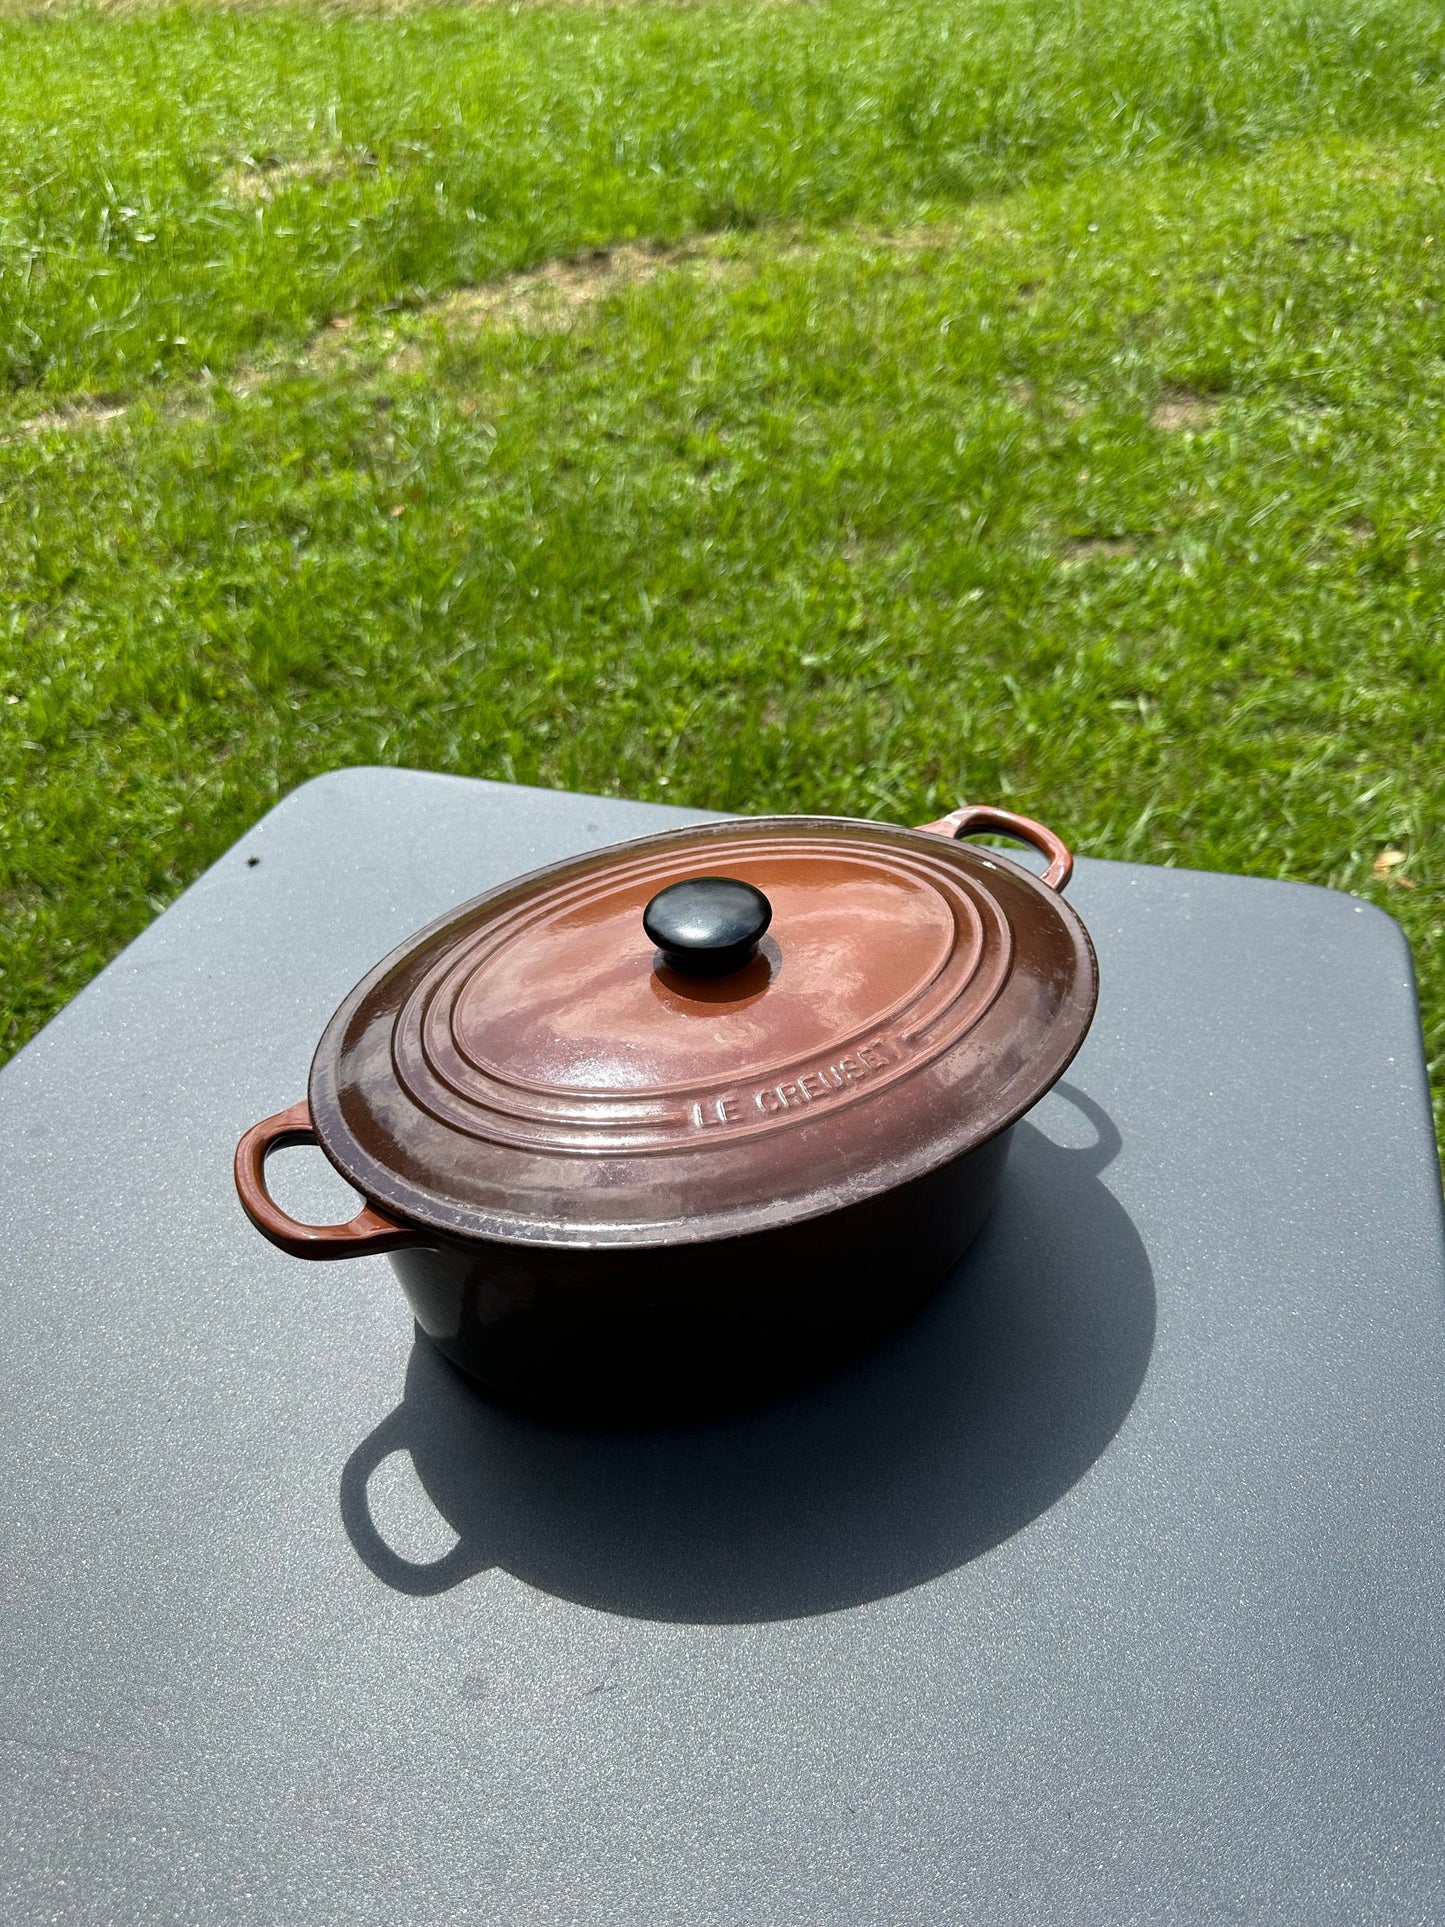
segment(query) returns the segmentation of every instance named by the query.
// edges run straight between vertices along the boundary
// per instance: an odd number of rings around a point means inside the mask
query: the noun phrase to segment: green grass
[[[1433,0],[1151,1],[1147,28],[1125,0],[836,0],[811,5],[430,10],[397,19],[180,7],[116,18],[86,11],[0,21],[0,373],[61,392],[225,365],[266,338],[298,338],[329,313],[426,295],[595,241],[803,218],[830,222],[897,214],[917,200],[965,200],[1107,164],[1257,151],[1282,137],[1381,136],[1438,122],[1445,86],[1445,17]],[[232,190],[245,161],[305,169],[269,207]]]
[[[337,763],[396,762],[737,809],[816,808],[918,820],[968,796],[1039,813],[1088,853],[1314,879],[1386,902],[1414,939],[1436,1069],[1445,1037],[1439,720],[1445,711],[1445,159],[1445,20],[1421,6],[1118,5],[836,5],[818,7],[431,11],[393,20],[291,11],[49,15],[0,23],[0,506],[0,1006],[13,1048],[282,790]],[[445,290],[629,235],[670,241],[715,237],[656,260],[625,254],[561,330],[535,298],[437,304]]]

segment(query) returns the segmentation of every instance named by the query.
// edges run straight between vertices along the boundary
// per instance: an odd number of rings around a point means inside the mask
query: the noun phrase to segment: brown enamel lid
[[[923,1174],[986,1140],[1027,1110],[1063,1071],[1087,1032],[1097,996],[1096,962],[1084,925],[1053,888],[999,852],[949,840],[954,823],[1012,826],[1000,812],[968,811],[925,831],[833,818],[756,818],[704,824],[611,847],[551,866],[478,897],[416,934],[358,984],[329,1023],[311,1068],[310,1109],[321,1145],[344,1176],[388,1213],[455,1235],[530,1244],[650,1245],[718,1238],[821,1214]],[[681,927],[675,969],[643,926],[659,893],[696,878],[709,880],[701,898],[768,926],[749,962],[724,955],[719,973],[687,950],[694,893],[676,891],[649,914],[654,934]]]

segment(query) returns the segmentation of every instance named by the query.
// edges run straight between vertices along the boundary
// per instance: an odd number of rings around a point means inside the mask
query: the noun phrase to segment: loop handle
[[[425,1242],[423,1236],[366,1204],[349,1222],[318,1226],[303,1224],[281,1209],[270,1195],[265,1182],[265,1163],[271,1152],[288,1146],[318,1143],[308,1103],[306,1099],[255,1125],[239,1140],[234,1159],[234,1178],[241,1206],[256,1229],[274,1245],[292,1256],[312,1260],[334,1260],[387,1252]]]
[[[1044,885],[1057,892],[1065,890],[1073,869],[1073,857],[1067,846],[1052,830],[1034,820],[997,807],[985,805],[963,805],[941,819],[919,826],[923,830],[956,840],[982,833],[991,832],[1009,836],[1029,845],[1048,858],[1048,866],[1040,879]]]

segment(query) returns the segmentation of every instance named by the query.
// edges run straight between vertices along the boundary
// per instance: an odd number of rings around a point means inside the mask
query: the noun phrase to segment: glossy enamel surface
[[[729,1239],[835,1212],[947,1165],[1005,1128],[1056,1080],[1084,1038],[1097,996],[1093,953],[1083,926],[1054,890],[1003,856],[926,832],[834,819],[775,818],[704,825],[608,849],[532,874],[461,907],[384,960],[349,996],[326,1031],[313,1064],[309,1103],[326,1154],[372,1203],[417,1227],[510,1244],[648,1247]],[[772,907],[771,925],[751,963],[718,977],[692,978],[663,964],[641,921],[657,892],[699,876],[724,876],[756,887]]]

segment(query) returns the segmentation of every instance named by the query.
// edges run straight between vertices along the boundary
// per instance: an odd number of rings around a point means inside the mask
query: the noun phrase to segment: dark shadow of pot
[[[942,1288],[904,1328],[847,1371],[762,1408],[694,1424],[615,1431],[551,1422],[493,1404],[418,1336],[401,1405],[352,1453],[341,1478],[341,1517],[359,1557],[390,1587],[416,1595],[440,1592],[487,1568],[502,1567],[541,1590],[606,1611],[657,1620],[741,1624],[837,1610],[913,1587],[978,1557],[1038,1517],[1081,1478],[1118,1432],[1141,1386],[1152,1348],[1156,1306],[1147,1255],[1130,1219],[1099,1178],[1121,1142],[1108,1116],[1076,1091],[1059,1086],[1098,1134],[1087,1150],[1061,1148],[1030,1124],[1019,1125],[998,1201],[981,1235]],[[459,1537],[454,1550],[429,1565],[403,1559],[383,1542],[368,1507],[367,1482],[383,1459],[406,1450],[431,1501]]]

